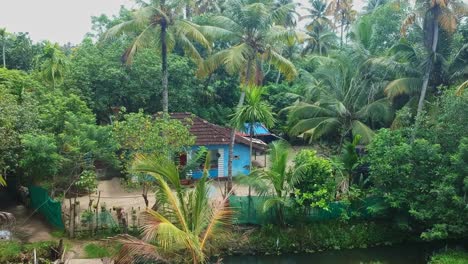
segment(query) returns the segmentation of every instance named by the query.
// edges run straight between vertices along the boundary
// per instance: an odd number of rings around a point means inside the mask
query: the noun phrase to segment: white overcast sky
[[[4,27],[10,32],[28,32],[34,41],[49,40],[53,42],[58,42],[62,44],[69,42],[76,44],[80,43],[86,33],[91,30],[91,16],[96,16],[104,13],[110,16],[118,13],[121,5],[131,8],[135,3],[131,0],[0,0],[0,28]],[[355,0],[355,6],[358,10],[362,7],[364,0]],[[307,0],[295,0],[299,3],[307,3]]]

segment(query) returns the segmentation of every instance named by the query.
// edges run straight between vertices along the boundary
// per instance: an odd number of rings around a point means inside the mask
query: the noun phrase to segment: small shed
[[[272,142],[273,141],[278,140],[281,138],[280,137],[270,132],[262,123],[256,122],[253,127],[253,131],[254,133],[253,137],[262,141],[268,144]],[[251,126],[250,123],[245,123],[244,126],[244,130],[240,132],[239,133],[238,131],[239,135],[246,137],[250,137],[251,130]]]

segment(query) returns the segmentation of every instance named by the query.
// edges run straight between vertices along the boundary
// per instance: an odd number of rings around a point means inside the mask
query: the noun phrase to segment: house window
[[[217,150],[210,150],[210,168],[213,169],[217,169],[218,167],[218,160],[220,156]]]

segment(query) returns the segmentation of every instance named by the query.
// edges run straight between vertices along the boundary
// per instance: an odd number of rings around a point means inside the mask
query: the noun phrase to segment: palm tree
[[[334,19],[335,29],[339,27],[340,29],[340,47],[344,46],[343,45],[343,41],[344,31],[347,31],[352,22],[356,19],[357,13],[353,8],[353,0],[331,0],[328,6],[327,11],[327,15],[331,15]]]
[[[307,44],[304,48],[302,53],[305,54],[309,52],[322,54],[326,54],[328,50],[333,46],[335,42],[336,36],[330,29],[333,25],[332,21],[328,18],[326,14],[327,8],[327,3],[321,0],[311,0],[310,2],[311,8],[305,8],[308,14],[300,18],[301,20],[306,19],[312,20],[306,25],[307,33],[310,38],[306,38]]]
[[[408,16],[403,22],[401,30],[402,36],[406,36],[407,28],[419,19],[421,20],[423,25],[424,43],[429,55],[422,80],[422,84],[420,94],[417,111],[417,121],[422,112],[429,81],[434,62],[437,58],[437,48],[439,40],[439,27],[440,27],[449,33],[455,32],[458,20],[462,15],[466,15],[468,8],[463,1],[453,0],[417,0],[415,4],[415,11]]]
[[[366,6],[365,5],[363,9],[367,12],[365,13],[371,13],[375,11],[378,7],[385,5],[388,1],[389,0],[368,0]]]
[[[232,127],[242,131],[248,131],[250,135],[250,157],[249,170],[252,171],[253,170],[252,163],[252,151],[253,139],[255,135],[255,127],[257,122],[262,123],[268,128],[272,127],[275,123],[275,119],[272,113],[271,107],[265,102],[262,99],[263,92],[261,88],[253,86],[250,86],[246,93],[246,104],[236,110],[236,111],[232,117],[231,122]],[[249,198],[251,197],[251,189],[249,185],[248,194]],[[249,213],[250,211],[250,204],[251,200],[249,199]],[[248,130],[245,124],[247,123],[248,125]]]
[[[205,263],[207,256],[206,251],[210,240],[214,235],[223,230],[231,216],[231,211],[225,207],[226,199],[220,202],[210,202],[208,194],[209,190],[208,171],[210,159],[207,155],[203,177],[196,184],[194,189],[186,189],[181,186],[178,166],[166,158],[149,157],[140,155],[136,158],[133,168],[137,172],[143,173],[153,176],[159,186],[156,194],[159,205],[157,211],[147,209],[146,223],[142,231],[143,241],[131,240],[127,239],[123,240],[124,248],[119,257],[127,259],[131,256],[142,255],[152,255],[157,248],[161,248],[165,251],[174,252],[186,249],[189,253],[190,258],[193,263]]]
[[[263,92],[261,88],[255,86],[251,86],[246,92],[246,103],[241,107],[236,109],[236,111],[233,115],[231,121],[231,126],[239,130],[249,132],[250,136],[250,157],[252,157],[252,145],[253,141],[255,124],[260,123],[264,124],[267,128],[271,128],[275,124],[275,119],[272,112],[272,108],[262,99]],[[252,159],[250,159],[250,170],[252,170]],[[248,127],[244,126],[248,123]]]
[[[289,195],[293,190],[294,186],[302,179],[303,174],[301,173],[292,171],[288,166],[290,147],[286,141],[273,141],[269,147],[269,157],[271,165],[269,169],[261,169],[252,171],[250,176],[238,178],[238,183],[252,186],[257,193],[262,196],[268,197],[264,202],[262,210],[265,212],[273,208],[276,210],[276,215],[278,219],[278,223],[283,224],[285,223],[284,214],[284,207],[289,205],[288,202]]]
[[[292,80],[297,74],[295,67],[290,61],[283,57],[274,44],[280,39],[284,39],[293,37],[297,34],[279,25],[284,24],[289,17],[289,14],[294,11],[295,4],[289,4],[277,6],[273,0],[262,1],[232,0],[222,16],[215,16],[211,18],[211,23],[226,30],[222,36],[228,39],[231,46],[214,54],[207,59],[199,70],[199,76],[207,76],[222,66],[231,74],[239,74],[241,81],[241,94],[237,108],[243,107],[246,87],[254,84],[258,86],[262,86],[263,76],[263,64],[268,63],[277,68],[288,80]],[[229,149],[228,170],[228,189],[230,189],[232,182],[232,170],[233,150],[235,138],[235,130],[233,129],[231,133],[231,140]]]
[[[305,19],[312,20],[306,25],[306,29],[309,31],[316,27],[321,27],[323,28],[329,26],[331,27],[333,24],[331,20],[327,17],[327,4],[325,1],[321,0],[309,0],[311,8],[304,8],[308,13],[308,14],[300,17],[301,20]]]
[[[141,49],[145,47],[156,47],[160,53],[162,64],[162,100],[163,112],[168,113],[168,68],[167,55],[173,50],[176,45],[182,48],[186,55],[193,59],[197,63],[201,62],[202,58],[195,44],[195,42],[209,51],[211,48],[211,44],[206,34],[216,32],[221,33],[214,27],[202,27],[188,20],[182,18],[183,14],[183,10],[186,6],[185,1],[169,0],[151,0],[150,2],[140,1],[141,7],[133,13],[133,18],[115,26],[108,30],[105,35],[105,39],[111,38],[123,34],[135,35],[133,41],[121,58],[128,64],[131,64],[135,54]]]
[[[319,64],[315,72],[311,75],[311,86],[307,95],[304,99],[285,109],[289,112],[288,121],[290,129],[289,134],[296,136],[300,135],[312,141],[327,135],[338,135],[342,142],[345,137],[353,138],[353,135],[361,135],[363,143],[369,143],[374,134],[370,124],[381,125],[388,123],[393,115],[389,102],[383,95],[383,86],[378,82],[367,77],[368,71],[366,61],[359,62],[356,58],[345,52],[339,52],[328,57],[315,57]]]
[[[5,53],[6,37],[6,29],[4,28],[0,28],[0,36],[2,40],[2,54],[3,68],[6,68],[6,62]]]
[[[43,78],[48,82],[52,83],[54,89],[57,84],[62,82],[64,78],[65,73],[69,67],[68,59],[61,49],[58,43],[53,44],[47,41],[43,50],[43,54],[38,57],[38,61],[40,64],[40,68]]]

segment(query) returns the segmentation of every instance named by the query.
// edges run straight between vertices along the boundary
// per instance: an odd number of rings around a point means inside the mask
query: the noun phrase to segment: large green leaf
[[[367,144],[371,141],[375,134],[375,132],[365,124],[358,120],[353,120],[352,123],[352,129],[353,135],[360,135],[361,137],[361,142],[365,144]]]

